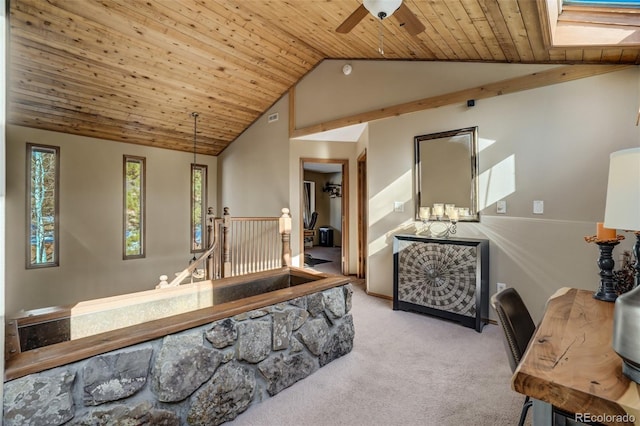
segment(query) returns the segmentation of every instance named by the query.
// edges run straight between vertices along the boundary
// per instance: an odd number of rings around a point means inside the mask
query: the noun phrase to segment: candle
[[[598,222],[597,225],[597,234],[596,236],[598,241],[603,241],[616,240],[617,236],[616,235],[616,229],[606,228],[604,227],[604,223],[602,222]]]
[[[428,207],[420,207],[419,214],[420,218],[424,220],[428,220],[430,217],[430,208]]]
[[[453,222],[457,222],[459,218],[458,210],[455,209],[455,208],[451,208],[453,209],[450,209],[448,216],[451,221]]]
[[[443,216],[444,212],[444,204],[439,203],[435,203],[433,206],[433,214],[439,218]]]

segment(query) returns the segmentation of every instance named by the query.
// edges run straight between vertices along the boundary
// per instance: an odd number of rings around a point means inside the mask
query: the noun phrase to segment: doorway
[[[300,219],[301,229],[300,253],[306,267],[312,268],[321,272],[325,272],[348,275],[348,253],[349,249],[348,234],[348,160],[333,159],[301,158],[300,163],[301,189],[301,215]],[[315,191],[310,188],[315,187]]]
[[[357,264],[357,278],[366,279],[366,274],[368,250],[368,237],[367,233],[368,227],[368,204],[367,175],[366,148],[357,159],[357,219],[358,241]]]

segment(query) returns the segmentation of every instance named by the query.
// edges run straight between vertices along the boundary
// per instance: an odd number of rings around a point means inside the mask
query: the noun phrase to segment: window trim
[[[122,208],[123,212],[122,235],[122,250],[123,260],[146,258],[146,158],[138,156],[128,155],[123,155],[123,201]],[[140,239],[141,241],[139,254],[131,255],[127,255],[127,243],[126,239],[127,225],[127,165],[131,160],[141,164],[140,205]]]
[[[208,247],[208,239],[206,222],[207,208],[208,178],[208,165],[191,163],[190,174],[190,239],[190,253],[198,253],[206,251]],[[194,177],[194,171],[197,169],[203,171],[203,178],[201,190],[201,212],[200,216],[201,224],[201,231],[202,247],[199,249],[195,247],[195,238],[194,231],[195,227],[194,218],[194,189],[193,185]]]
[[[631,7],[564,4],[562,0],[542,0],[538,2],[540,9],[540,16],[544,42],[548,49],[561,48],[574,48],[578,49],[597,48],[616,48],[635,47],[640,45],[640,9]]]
[[[59,244],[59,215],[60,169],[60,147],[49,145],[33,143],[26,143],[26,190],[25,194],[26,202],[26,206],[25,243],[25,263],[26,269],[36,269],[52,267],[58,267],[60,263]],[[33,152],[38,149],[52,151],[55,155],[54,209],[54,250],[53,261],[44,263],[31,263],[31,217],[32,207],[31,200],[32,186],[31,181],[32,174],[31,163]]]

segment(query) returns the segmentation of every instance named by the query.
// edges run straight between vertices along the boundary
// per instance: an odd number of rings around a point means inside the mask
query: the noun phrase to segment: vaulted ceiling
[[[197,112],[197,152],[217,155],[323,59],[363,59],[575,64],[580,63],[638,64],[639,45],[621,45],[549,47],[545,0],[403,0],[426,30],[412,36],[396,15],[379,22],[369,13],[345,35],[335,31],[361,4],[358,0],[10,0],[8,79],[8,123],[42,129],[191,152],[193,148],[194,119],[190,113]],[[378,52],[380,24],[384,38],[384,57]]]

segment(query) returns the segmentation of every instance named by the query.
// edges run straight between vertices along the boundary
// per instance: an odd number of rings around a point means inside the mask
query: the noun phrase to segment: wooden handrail
[[[198,258],[190,264],[190,265],[177,275],[175,279],[171,281],[168,285],[163,285],[159,284],[156,288],[169,287],[178,286],[186,278],[193,273],[194,270],[196,270],[198,264],[202,261],[206,259],[211,255],[212,255],[218,243],[214,240],[213,245]]]

